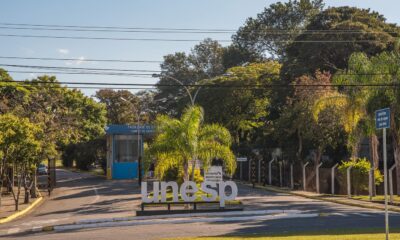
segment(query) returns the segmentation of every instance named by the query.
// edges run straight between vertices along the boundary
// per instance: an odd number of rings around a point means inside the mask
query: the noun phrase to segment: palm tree
[[[184,175],[184,180],[189,180],[189,169],[191,169],[191,179],[194,179],[194,171],[196,167],[196,160],[200,161],[206,170],[210,165],[213,159],[222,159],[224,163],[225,169],[228,174],[232,174],[236,168],[236,163],[235,158],[230,148],[232,140],[229,131],[221,125],[215,124],[203,125],[203,109],[198,106],[189,106],[184,111],[180,119],[171,118],[165,115],[158,116],[156,120],[157,134],[154,141],[149,147],[148,156],[156,159],[156,166],[155,173],[161,180],[168,170],[174,168],[183,169]]]
[[[377,168],[374,163],[378,162],[377,150],[379,142],[374,127],[374,115],[369,110],[367,106],[371,101],[374,91],[369,88],[361,88],[353,87],[351,88],[345,88],[343,93],[333,92],[319,99],[314,106],[314,117],[318,119],[318,114],[324,109],[329,106],[333,106],[338,107],[342,112],[341,119],[345,130],[348,134],[348,146],[351,151],[352,158],[357,157],[360,143],[363,136],[367,136],[370,138],[372,163]],[[348,69],[344,71],[338,71],[333,78],[334,84],[345,85],[370,84],[375,82],[374,75],[371,73],[374,66],[368,58],[367,54],[361,53],[354,53],[350,58],[348,64]]]

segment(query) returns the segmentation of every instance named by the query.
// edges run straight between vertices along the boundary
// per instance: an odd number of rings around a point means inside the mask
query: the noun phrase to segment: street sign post
[[[390,127],[390,111],[391,110],[389,108],[381,109],[375,112],[375,117],[376,129],[382,129],[383,131],[383,149],[384,171],[384,185],[385,213],[385,224],[386,240],[390,239],[389,238],[389,226],[388,209],[388,205],[387,192],[388,188],[387,179],[388,181],[387,172],[387,156],[386,135],[386,129]]]

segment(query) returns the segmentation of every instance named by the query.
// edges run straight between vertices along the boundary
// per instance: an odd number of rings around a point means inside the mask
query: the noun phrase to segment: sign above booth
[[[154,134],[155,132],[155,126],[146,124],[144,125],[107,125],[105,128],[106,134],[139,134]]]

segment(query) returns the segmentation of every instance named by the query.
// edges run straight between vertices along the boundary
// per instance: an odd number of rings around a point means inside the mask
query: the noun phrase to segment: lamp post
[[[195,101],[199,91],[200,91],[201,87],[197,88],[197,89],[193,97],[188,87],[183,83],[179,80],[173,77],[166,75],[157,74],[153,74],[152,77],[156,78],[165,77],[170,79],[176,82],[182,86],[184,88],[188,95],[190,99],[190,102],[192,106],[195,104]]]

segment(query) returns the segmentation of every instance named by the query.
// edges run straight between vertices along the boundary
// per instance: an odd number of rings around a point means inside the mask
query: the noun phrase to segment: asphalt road
[[[0,233],[10,232],[10,228],[15,230],[15,235],[2,237],[2,239],[130,239],[150,239],[171,238],[187,236],[205,236],[282,233],[290,233],[304,231],[322,231],[330,229],[362,229],[379,228],[384,229],[384,216],[382,211],[372,210],[347,206],[283,194],[269,192],[239,185],[239,197],[246,206],[246,210],[269,209],[295,209],[310,213],[316,212],[325,213],[322,217],[296,219],[251,221],[241,222],[217,223],[167,224],[89,229],[77,231],[41,233],[31,234],[18,234],[17,228],[21,231],[26,228],[71,222],[79,219],[113,217],[133,215],[139,204],[139,189],[134,181],[110,181],[84,174],[63,171],[58,174],[60,182],[54,195],[28,216],[5,225],[0,225]],[[390,221],[391,228],[400,226],[400,214],[391,214]]]

